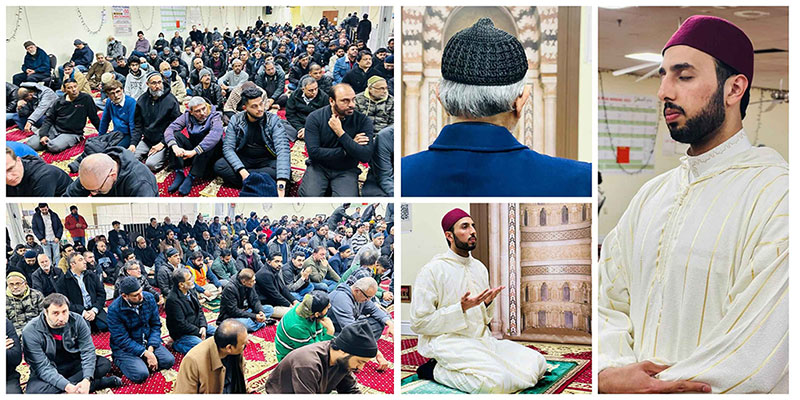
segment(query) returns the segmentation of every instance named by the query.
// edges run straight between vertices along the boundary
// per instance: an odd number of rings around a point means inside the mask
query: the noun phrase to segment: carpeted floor
[[[536,350],[544,355],[549,364],[548,372],[542,380],[533,388],[526,389],[518,394],[539,393],[557,394],[561,393],[580,394],[588,394],[592,392],[591,373],[591,346],[583,345],[559,344],[536,342],[518,342]],[[417,353],[417,336],[403,336],[401,342],[401,392],[409,394],[439,394],[458,393],[462,392],[431,381],[421,380],[416,376],[416,368],[429,360]]]
[[[220,177],[212,180],[201,179],[194,182],[189,197],[239,197],[239,189],[225,185]],[[306,167],[305,161],[308,157],[303,140],[299,140],[291,144],[291,160],[292,180],[287,189],[287,196],[295,198]],[[60,153],[54,154],[43,152],[39,152],[40,157],[46,162],[54,165],[69,173],[68,164],[74,160],[83,152],[85,144],[85,138],[75,146]],[[167,189],[174,180],[175,172],[166,168],[155,174],[158,185],[159,197],[182,197],[177,193],[168,193]],[[23,132],[14,125],[6,129],[6,140],[25,143],[34,132]],[[97,136],[97,130],[87,120],[84,136],[86,138]],[[369,165],[362,163],[358,166],[362,172],[358,179],[361,184],[365,181]],[[281,109],[277,114],[280,118],[285,119],[285,110]],[[100,92],[93,92],[94,98],[100,98]],[[69,174],[74,179],[78,174]],[[109,131],[114,130],[110,123]],[[102,116],[102,111],[97,115]],[[184,171],[188,173],[189,168]]]
[[[265,385],[270,373],[277,365],[274,343],[276,324],[263,328],[249,335],[249,340],[244,352],[245,360],[245,374],[248,393],[264,393]],[[123,386],[113,390],[108,389],[97,392],[108,394],[162,394],[171,393],[177,377],[183,355],[172,350],[171,343],[167,329],[163,307],[161,308],[162,336],[167,347],[175,357],[176,361],[172,369],[155,372],[143,383],[135,384],[123,376],[117,367],[113,366],[111,374],[123,378]],[[372,394],[394,394],[394,350],[393,339],[385,330],[377,345],[390,364],[389,369],[383,372],[376,371],[377,364],[373,359],[366,366],[356,377],[362,392]],[[111,359],[110,336],[108,332],[92,334],[97,354]],[[215,323],[218,313],[218,303],[213,303],[204,309],[206,318],[209,323]],[[20,373],[23,391],[29,377],[29,367],[24,361],[17,369]],[[113,291],[113,287],[106,286],[107,291]],[[393,305],[389,309],[393,317]]]

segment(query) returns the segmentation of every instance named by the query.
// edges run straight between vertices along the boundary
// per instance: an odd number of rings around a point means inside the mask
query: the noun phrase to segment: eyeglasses
[[[94,195],[98,194],[105,184],[109,178],[113,171],[113,166],[109,171],[106,177],[98,188],[93,190],[84,188],[88,191],[93,195]]]

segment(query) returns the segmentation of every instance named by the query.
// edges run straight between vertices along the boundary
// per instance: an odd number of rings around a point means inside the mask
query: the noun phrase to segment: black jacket
[[[166,232],[157,225],[155,228],[148,224],[145,230],[145,238],[148,243],[154,247],[159,245],[161,240],[163,240],[166,236]]]
[[[70,303],[69,309],[74,312],[80,314],[85,311],[83,297],[75,275],[68,271],[55,284],[57,292],[63,294],[69,299]],[[83,281],[87,291],[91,297],[91,307],[88,309],[94,308],[98,308],[98,315],[105,314],[104,307],[105,306],[106,294],[103,284],[94,272],[88,270],[83,273]]]
[[[45,238],[45,229],[42,215],[40,210],[37,208],[33,217],[32,218],[32,229],[34,234],[39,241]],[[51,219],[53,232],[56,239],[60,239],[63,234],[63,225],[58,215],[53,210],[49,210],[49,215]]]
[[[164,84],[164,94],[157,99],[153,99],[148,90],[136,100],[134,123],[135,124],[131,139],[131,145],[136,146],[140,141],[144,141],[148,146],[153,146],[164,141],[164,133],[169,125],[181,115],[178,101],[169,89],[169,85]]]
[[[342,83],[347,83],[352,87],[356,94],[364,92],[367,87],[367,83],[369,78],[378,74],[375,70],[371,68],[364,72],[357,64],[345,75],[341,82]]]
[[[72,178],[63,170],[53,165],[47,164],[40,157],[28,155],[19,157],[17,162],[22,162],[24,171],[22,179],[17,186],[11,186],[7,185],[7,196],[28,197],[61,197],[72,182]]]
[[[157,256],[156,251],[151,246],[147,246],[143,249],[136,245],[133,250],[136,257],[142,264],[149,267],[153,267],[155,260]]]
[[[17,334],[12,322],[7,317],[6,322],[6,338],[9,338],[13,340],[13,346],[9,349],[6,350],[7,376],[7,382],[16,377],[16,383],[19,383],[20,374],[16,371],[16,367],[22,362],[22,354],[23,356],[22,344],[20,338]]]
[[[50,127],[55,127],[58,132],[83,135],[87,117],[96,129],[100,127],[100,120],[98,116],[97,109],[92,96],[83,92],[79,92],[77,98],[73,101],[68,100],[66,96],[60,97],[48,110],[41,127],[41,131],[51,134],[50,139],[55,139],[54,134]]]
[[[375,146],[372,121],[366,116],[356,111],[342,121],[342,126],[345,132],[341,137],[337,137],[328,124],[332,114],[331,107],[324,107],[313,112],[307,117],[305,127],[305,137],[306,147],[309,157],[308,163],[322,166],[329,169],[341,171],[356,168],[359,162],[369,162],[374,152]],[[359,145],[353,139],[357,133],[364,133],[370,141],[367,145]]]
[[[258,313],[262,311],[262,306],[258,296],[253,288],[249,288],[245,286],[237,279],[233,279],[223,288],[219,315],[216,323],[218,325],[227,318],[246,318],[255,319]],[[255,310],[255,312],[250,311]]]
[[[158,189],[155,176],[145,164],[136,159],[133,153],[121,147],[115,146],[107,149],[102,153],[108,154],[119,164],[119,171],[117,179],[110,191],[106,194],[98,194],[94,197],[158,197]],[[65,197],[86,197],[90,194],[81,184],[80,179],[74,180],[65,193]]]
[[[211,82],[208,88],[204,89],[200,83],[192,87],[192,96],[199,96],[205,98],[211,105],[216,106],[217,110],[222,110],[224,106],[225,99],[222,95],[221,88],[217,83]]]
[[[51,266],[49,274],[45,274],[43,270],[40,268],[33,272],[31,278],[32,282],[31,286],[35,289],[39,290],[45,296],[46,296],[57,291],[55,286],[57,281],[63,278],[64,272],[57,266]]]
[[[293,91],[287,102],[286,109],[286,118],[292,126],[297,130],[303,129],[307,118],[312,112],[329,105],[329,99],[328,95],[321,91],[318,91],[317,95],[310,103],[306,103],[303,98],[303,90],[299,88]]]
[[[288,78],[289,82],[295,85],[298,85],[300,79],[304,76],[308,74],[309,72],[311,61],[310,61],[304,69],[299,62],[295,62],[292,66]]]
[[[274,306],[281,306],[290,307],[294,298],[289,291],[280,275],[281,271],[274,268],[267,264],[262,267],[255,275],[256,280],[255,289],[262,304],[268,304]]]
[[[118,232],[112,229],[108,234],[109,246],[112,251],[116,251],[117,248],[126,247],[130,248],[131,244],[128,233],[122,229]]]
[[[207,328],[207,322],[196,294],[193,289],[188,292],[188,297],[184,295],[178,290],[172,290],[166,299],[165,306],[167,330],[174,341],[184,336],[189,335],[200,337],[200,328]]]

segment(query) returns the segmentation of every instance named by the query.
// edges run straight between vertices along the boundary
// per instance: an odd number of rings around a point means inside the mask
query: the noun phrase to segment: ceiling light
[[[645,52],[647,53],[634,53],[625,55],[626,58],[638,60],[643,61],[659,63],[662,61],[662,55],[657,53],[651,53]]]

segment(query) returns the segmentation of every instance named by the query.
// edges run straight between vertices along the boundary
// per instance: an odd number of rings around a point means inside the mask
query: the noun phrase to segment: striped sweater
[[[277,326],[275,341],[275,347],[277,354],[277,359],[279,362],[291,351],[306,345],[332,339],[333,335],[328,335],[325,329],[319,321],[306,319],[297,314],[297,308],[303,303],[297,303],[291,310],[284,315]]]

